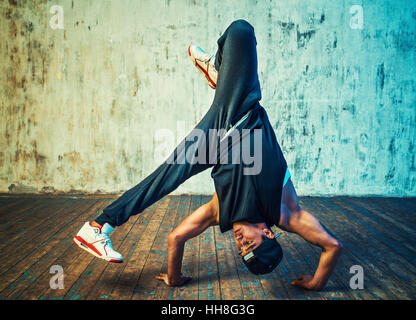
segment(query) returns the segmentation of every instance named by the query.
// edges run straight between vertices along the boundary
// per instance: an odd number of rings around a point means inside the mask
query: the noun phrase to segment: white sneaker
[[[106,260],[106,261],[119,263],[123,262],[122,255],[114,250],[109,234],[115,229],[110,224],[106,223],[100,228],[91,226],[89,222],[86,222],[77,234],[73,239],[74,243],[81,248],[85,250],[99,258]]]
[[[210,55],[203,50],[199,47],[191,44],[188,48],[188,52],[190,57],[194,64],[197,68],[204,76],[206,80],[211,88],[215,89],[218,75],[218,71],[215,68],[215,55]]]

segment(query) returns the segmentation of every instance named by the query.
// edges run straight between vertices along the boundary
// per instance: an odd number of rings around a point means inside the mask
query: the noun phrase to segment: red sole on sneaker
[[[111,259],[111,260],[108,261],[110,262],[117,263],[121,263],[124,261],[120,260]]]
[[[209,83],[208,83],[210,87],[214,89],[216,88],[216,84],[213,81],[209,76],[207,72],[196,62],[195,61],[195,66],[199,69],[201,73],[202,72],[205,78],[207,79]]]
[[[124,260],[109,259],[111,260],[104,259],[100,253],[95,248],[95,247],[86,242],[83,238],[79,236],[75,236],[73,239],[73,241],[76,245],[92,254],[94,254],[88,250],[90,250],[100,256],[97,256],[97,257],[107,261],[109,262],[118,263],[122,263],[123,261]],[[79,243],[78,244],[75,240],[79,241]]]
[[[87,242],[81,237],[79,236],[75,236],[75,239],[79,241],[82,245],[86,246],[100,256],[102,256],[102,254],[91,244]]]

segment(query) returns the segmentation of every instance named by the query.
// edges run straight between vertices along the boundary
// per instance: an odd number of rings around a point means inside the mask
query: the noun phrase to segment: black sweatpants
[[[174,190],[190,177],[211,167],[220,165],[219,160],[215,161],[209,159],[214,154],[220,154],[210,149],[208,143],[200,144],[196,147],[195,137],[203,132],[205,138],[196,141],[209,141],[209,129],[229,129],[249,111],[258,105],[261,95],[257,72],[257,60],[256,41],[253,27],[247,22],[243,20],[237,20],[231,24],[217,41],[218,47],[215,62],[215,66],[218,71],[218,76],[215,95],[211,107],[202,119],[173,152],[166,162],[162,163],[158,168],[138,184],[126,192],[119,198],[103,210],[103,212],[95,221],[102,225],[106,222],[114,226],[119,226],[126,222],[131,216],[139,213]],[[181,159],[196,159],[196,151],[201,152],[203,147],[207,157],[206,161],[177,161]]]

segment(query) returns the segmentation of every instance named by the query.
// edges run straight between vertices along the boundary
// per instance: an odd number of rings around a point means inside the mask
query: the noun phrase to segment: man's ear
[[[274,238],[274,234],[273,233],[270,229],[266,228],[263,228],[263,232],[264,232],[267,238],[272,239]]]

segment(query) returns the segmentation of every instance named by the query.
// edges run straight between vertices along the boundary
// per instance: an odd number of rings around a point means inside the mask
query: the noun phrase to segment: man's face
[[[234,236],[237,247],[241,256],[244,256],[258,247],[262,242],[262,237],[265,236],[269,238],[274,238],[273,234],[267,227],[264,223],[253,224],[244,222],[238,222],[233,224]]]

